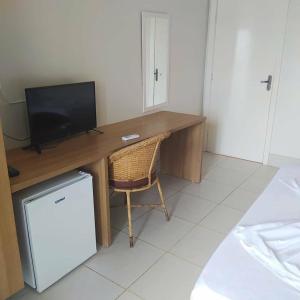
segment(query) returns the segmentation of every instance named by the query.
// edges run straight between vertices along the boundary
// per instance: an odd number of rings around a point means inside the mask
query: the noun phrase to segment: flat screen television
[[[31,140],[31,145],[35,147],[39,147],[44,144],[86,131],[86,132],[95,128],[97,124],[96,118],[95,89],[95,82],[84,82],[78,83],[25,89]]]

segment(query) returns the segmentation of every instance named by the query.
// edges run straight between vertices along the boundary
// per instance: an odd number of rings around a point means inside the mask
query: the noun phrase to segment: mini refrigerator
[[[14,194],[14,210],[24,278],[25,282],[39,292],[41,292],[96,253],[95,223],[94,216],[93,188],[91,175],[80,171],[75,171],[60,176]]]

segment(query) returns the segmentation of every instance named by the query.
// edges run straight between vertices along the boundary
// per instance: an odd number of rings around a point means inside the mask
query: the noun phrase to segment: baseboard
[[[295,158],[291,157],[287,157],[275,154],[270,154],[269,157],[268,161],[268,165],[274,166],[277,167],[281,167],[287,165],[296,164],[300,164],[300,159]]]

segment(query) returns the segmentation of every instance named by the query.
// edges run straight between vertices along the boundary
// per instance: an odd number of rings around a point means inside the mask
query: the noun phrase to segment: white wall
[[[300,156],[300,138],[299,133],[300,125],[300,37],[300,0],[291,0],[290,5],[283,56],[282,64],[276,109],[274,121],[270,153],[269,162],[275,165],[281,165],[286,163],[299,162]],[[290,158],[296,158],[294,160]]]
[[[171,18],[171,46],[169,106],[165,109],[196,114],[201,114],[208,10],[208,0],[72,0],[0,0],[0,82],[7,99],[24,99],[24,88],[28,87],[91,80],[95,80],[97,88],[96,92],[99,124],[109,123],[141,115],[143,106],[142,95],[141,56],[141,11],[168,12]],[[2,116],[5,130],[14,135],[23,136],[27,133],[24,109],[21,104],[7,107],[0,106],[0,112]],[[9,147],[16,144],[7,143]]]

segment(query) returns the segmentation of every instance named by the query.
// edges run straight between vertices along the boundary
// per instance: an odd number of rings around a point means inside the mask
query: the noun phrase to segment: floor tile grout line
[[[187,231],[172,247],[173,247],[180,241],[184,238],[196,227],[214,210],[217,206],[218,205],[214,205],[201,219],[199,222],[195,223],[187,220],[181,217],[175,215],[170,217],[174,217],[192,225],[192,227],[188,230]],[[151,245],[156,247],[161,250],[166,251],[168,250],[166,250],[161,248],[153,244],[138,237],[137,237],[138,239],[143,241]],[[212,203],[215,204],[217,203]],[[124,233],[123,230],[122,232]]]
[[[127,289],[125,290],[118,296],[116,296],[118,297],[113,300],[116,300],[120,299],[120,297],[121,297],[126,293]]]
[[[255,194],[260,194],[252,191],[248,191],[248,190],[241,187],[245,182],[242,182],[241,184],[236,187],[234,187],[232,191],[227,194],[221,201],[215,201],[206,197],[202,195],[197,195],[187,191],[180,191],[180,193],[187,195],[192,196],[199,199],[211,202],[212,203],[217,205],[214,208],[220,204],[221,204],[230,196],[236,191],[240,189],[247,192]],[[220,184],[225,185],[229,187],[230,185],[214,181],[206,179],[203,180],[211,182],[215,184]],[[250,177],[246,179],[246,181],[252,176],[254,175],[250,173]],[[225,205],[236,210],[241,210]],[[257,195],[258,198],[259,195]],[[201,184],[200,182],[199,184]],[[174,194],[173,196],[175,196]]]
[[[188,263],[193,266],[198,268],[202,268],[202,267],[191,262],[183,258],[179,257],[168,251],[164,251],[160,257],[142,274],[133,282],[132,283],[127,289],[128,290],[131,292],[133,290],[129,289],[143,276],[155,266],[163,257],[164,256],[167,254],[171,255],[187,263]],[[140,295],[135,293],[137,296],[141,297]]]
[[[126,287],[125,287],[111,279],[110,278],[95,270],[89,266],[85,264],[84,263],[84,267],[85,267],[92,271],[103,278],[113,283],[124,290],[126,290]]]
[[[138,295],[134,292],[130,290],[129,289],[128,287],[127,289],[123,291],[123,293],[118,296],[115,300],[117,300],[121,298],[126,292],[128,292],[132,294],[138,298],[140,299],[138,300],[145,300],[140,296]]]
[[[165,252],[169,251],[156,245],[139,237],[140,236],[135,236],[135,239],[143,242],[144,243],[145,243],[155,248],[164,252]],[[194,228],[196,224],[195,223],[187,222],[186,220],[180,219],[190,224],[190,225],[194,225],[190,228]],[[127,234],[121,230],[120,229],[118,233],[122,233],[124,235],[128,236],[128,234]],[[184,235],[188,234],[190,231],[189,229]],[[175,244],[171,246],[172,248]],[[177,216],[176,218],[178,218]]]
[[[220,202],[218,202],[216,206],[196,225],[200,225],[216,208],[222,206],[220,205],[224,205],[223,202],[236,191],[251,177],[263,166],[260,166],[250,174],[234,189]],[[240,213],[243,213],[241,219],[246,212],[242,212],[234,208],[230,208]],[[202,224],[202,226],[206,228],[211,230],[212,229]],[[228,235],[231,231],[233,229],[229,229],[231,230],[227,233],[225,234]],[[224,233],[225,232],[217,231],[216,229],[216,232],[220,233]],[[221,182],[215,181],[213,182],[222,184]],[[235,225],[233,227],[237,225],[235,223]],[[212,179],[211,181],[213,181]]]
[[[186,220],[186,219],[179,217],[175,215],[173,217],[177,218],[188,223],[192,225],[193,226],[189,229],[187,231],[182,237],[177,240],[175,244],[168,250],[161,248],[149,242],[138,237],[137,237],[138,239],[159,249],[164,251],[168,251],[172,249],[171,248],[175,247],[175,245],[183,239],[190,233],[198,226],[199,226],[202,221],[214,210],[217,205],[215,205],[212,209],[207,212],[208,213],[204,215],[198,223],[194,223]]]
[[[241,182],[237,184],[233,184],[225,183],[220,180],[217,180],[209,178],[203,178],[203,180],[205,180],[213,182],[217,184],[219,184],[235,186],[237,185],[239,187],[247,181],[250,177],[254,175],[255,171],[253,172],[252,172],[244,176],[244,178]],[[223,167],[223,170],[229,170],[234,171],[236,170],[230,169],[224,169]],[[218,168],[220,168],[219,166]]]
[[[200,269],[200,272],[204,267],[205,266],[200,266],[184,258],[178,256],[173,253],[169,252],[170,251],[165,251],[150,267],[133,282],[132,283],[127,289],[128,291],[132,292],[139,297],[142,297],[138,294],[133,292],[130,288],[140,279],[148,272],[167,254],[168,254],[175,257],[175,258],[180,260],[191,265]]]
[[[257,198],[260,194],[253,191],[250,191],[241,187],[245,182],[244,182],[240,185],[236,187],[231,191],[220,201],[216,201],[208,198],[208,197],[201,195],[197,195],[187,191],[179,191],[171,197],[174,197],[177,193],[181,192],[180,193],[191,196],[194,198],[196,198],[207,201],[213,204],[215,204],[215,206],[214,208],[220,204],[224,205],[233,209],[237,210],[241,212],[245,212],[244,211],[228,205],[227,204],[223,204],[225,200],[231,196],[232,194],[238,190],[242,190],[246,192],[251,193],[257,196]],[[216,184],[220,183],[218,182],[204,179],[207,181],[212,182]],[[177,217],[187,221],[186,219],[176,216]],[[251,177],[253,174],[249,176]],[[245,180],[247,181],[249,178]],[[222,184],[225,185],[227,184]],[[229,186],[231,185],[226,185]],[[158,210],[160,209],[155,209]]]
[[[171,246],[168,250],[160,247],[151,243],[151,242],[144,240],[138,237],[135,238],[149,245],[158,249],[159,250],[164,251],[162,252],[167,252],[177,244],[177,240],[175,244]],[[184,237],[191,231],[187,231],[189,232],[186,232],[182,238],[180,238],[181,241],[183,237]]]
[[[200,226],[200,223],[214,210],[217,206],[217,205],[213,207],[203,218],[200,219],[202,220],[197,223],[193,223],[194,225],[191,229],[186,232],[186,234],[175,243],[169,250],[170,251],[180,242],[192,232],[196,227]]]
[[[180,242],[182,240],[198,226],[218,205],[218,203],[214,202],[204,198],[198,197],[193,195],[194,197],[195,198],[205,200],[215,205],[203,216],[199,222],[195,223],[185,219],[179,216],[175,215],[173,216],[181,220],[191,224],[193,225],[175,244],[168,250],[163,249],[157,246],[138,237],[137,238],[142,241],[147,243],[163,251],[168,251],[174,248],[176,244]],[[184,186],[180,189],[173,195],[168,198],[174,197],[176,194],[180,193],[184,193],[181,191],[187,186],[194,183],[187,184],[189,185]]]
[[[164,252],[167,252],[173,249],[175,246],[198,226],[199,226],[206,216],[212,212],[217,205],[216,205],[210,210],[209,210],[207,214],[201,218],[201,219],[198,223],[194,223],[186,220],[186,219],[176,216],[172,216],[174,217],[192,225],[192,227],[186,231],[183,236],[176,241],[174,245],[173,245],[167,250],[160,247],[151,243],[151,242],[145,240],[137,236],[135,238],[147,244],[160,250]],[[123,230],[119,230],[119,232],[125,235],[126,235],[124,231]],[[219,233],[220,232],[216,231],[215,232]],[[212,231],[214,231],[214,230],[209,229]]]
[[[212,168],[211,169],[215,168],[218,163],[226,159],[225,158],[225,157],[220,155],[220,157],[216,160],[218,161],[215,161],[210,167],[209,166],[207,171],[211,171],[208,169]],[[214,156],[215,154],[208,152],[204,151],[207,153],[209,153]],[[205,156],[204,158],[205,154],[203,157],[203,160],[205,160]],[[203,167],[203,164],[202,165]]]
[[[119,297],[128,290],[128,291],[132,292],[132,291],[128,289],[139,279],[155,265],[164,255],[168,253],[165,249],[160,248],[150,243],[140,239],[141,238],[137,238],[137,240],[138,240],[161,251],[162,253],[148,268],[131,283],[127,288],[118,283],[114,281],[108,277],[99,272],[84,264],[84,266],[97,274],[102,277],[117,285],[123,289],[125,290],[123,292]],[[135,293],[134,294],[141,298],[141,296]],[[119,233],[125,234],[124,233],[120,231]]]
[[[228,236],[233,229],[236,225],[236,224],[231,228],[225,232],[226,231],[220,231],[209,227],[203,224],[200,225],[205,229],[210,230],[216,232],[214,233],[223,234],[225,239],[226,237],[227,236]]]
[[[216,206],[217,205],[213,205],[215,206],[210,210],[208,212],[205,216],[202,217],[200,222],[196,223],[189,221],[183,218],[179,217],[175,215],[173,216],[176,218],[190,224],[190,225],[194,225],[177,241],[174,245],[171,246],[169,250],[172,248],[180,241],[185,237],[202,221]],[[164,252],[167,252],[168,250],[161,248],[160,247],[149,242],[140,238],[141,237],[136,237],[136,239],[137,239],[160,250]],[[139,219],[144,216],[148,213],[154,209],[152,209],[142,214],[144,215],[139,216],[133,223],[135,222]],[[125,234],[123,230],[125,230],[125,227],[120,230],[121,229],[117,229],[117,231],[122,232],[120,233]],[[178,193],[179,193],[181,189],[180,189],[173,195],[168,198],[170,198],[174,196]],[[216,204],[217,203],[212,203],[214,204]],[[182,189],[184,188],[183,186]],[[205,198],[204,200],[206,200]],[[158,211],[157,209],[156,211]]]
[[[133,220],[133,224],[137,221],[139,220],[147,214],[151,212],[152,211],[160,211],[161,213],[161,210],[156,208],[152,208],[150,209],[139,216],[135,219]],[[181,220],[191,224],[195,224],[195,223],[180,217],[175,215],[175,217]],[[112,225],[111,226],[116,230],[121,231],[125,230],[126,226],[128,226],[129,225],[125,225],[122,229],[116,227]],[[167,200],[173,197],[178,193],[181,191],[181,189],[179,190],[170,196],[165,199],[167,203]],[[207,199],[201,199],[203,200],[211,202]],[[198,198],[200,197],[195,197]],[[184,188],[183,186],[182,190],[183,188]],[[214,202],[213,204],[215,204]]]
[[[204,265],[200,265],[195,263],[188,259],[178,255],[172,252],[169,252],[172,250],[170,250],[165,253],[168,254],[169,254],[177,258],[178,259],[185,261],[185,262],[190,264],[196,267],[203,269],[204,267]]]
[[[228,198],[235,192],[239,189],[242,189],[248,192],[252,192],[254,194],[258,194],[257,197],[258,198],[262,192],[257,193],[250,191],[246,189],[243,189],[241,186],[245,183],[260,169],[264,167],[263,165],[261,166],[248,176],[242,183],[227,196],[226,196],[222,202],[220,202],[218,206],[222,204],[223,205],[227,206],[228,207],[227,205],[223,204],[226,199]],[[242,211],[243,215],[248,211],[246,210],[247,211]],[[238,209],[230,207],[232,209],[239,211]],[[256,200],[253,200],[255,201],[251,204],[253,204]],[[267,183],[266,186],[268,185]]]
[[[219,203],[218,204],[217,206],[219,206],[230,196],[236,191],[249,179],[251,178],[249,177],[252,177],[257,170],[254,171],[248,176],[229,194]]]
[[[168,254],[177,258],[178,259],[183,261],[189,264],[194,266],[195,267],[202,269],[204,268],[204,265],[200,265],[196,264],[185,258],[177,255],[169,251],[165,251],[167,252],[164,254]]]
[[[242,161],[250,162],[251,163],[251,161],[249,161],[237,158],[222,156],[225,158],[223,159],[221,160],[216,162],[209,171],[211,171],[216,168],[218,167],[224,169],[228,169],[238,172],[243,172],[237,168],[225,167],[220,165],[220,163],[224,161],[225,159],[226,161],[226,158],[232,158],[233,160]],[[253,171],[255,172],[259,169],[263,167],[264,165],[262,163],[256,162],[252,162],[253,163],[257,163],[258,165],[256,169]]]
[[[239,172],[245,172],[243,171],[241,170],[245,167],[236,168],[233,168],[229,166],[220,165],[220,162],[219,162],[215,165],[218,167],[224,169],[228,169]],[[253,162],[253,164],[257,164],[258,165],[254,167],[256,168],[253,167],[255,166],[251,167],[256,170],[253,171],[256,171],[261,168],[263,167],[263,163]],[[243,159],[234,159],[233,157],[233,159],[238,161]]]
[[[136,239],[152,247],[162,251],[164,255],[165,254],[170,254],[176,257],[185,261],[198,267],[202,267],[204,266],[200,265],[194,263],[189,260],[175,254],[176,253],[171,252],[174,247],[188,234],[192,231],[189,230],[188,232],[174,244],[168,249],[167,250],[160,247],[138,237],[136,237]],[[222,234],[224,235],[224,233],[221,233],[215,230],[207,228],[203,226],[201,226],[202,228],[207,229],[215,233]],[[199,225],[197,225],[192,227],[193,229]],[[194,223],[193,225],[195,225]]]
[[[135,222],[144,216],[148,213],[154,210],[158,210],[155,208],[150,208],[150,209],[146,211],[136,218],[137,219],[132,220],[134,224],[134,222]],[[175,193],[165,198],[166,201],[170,198],[177,194],[179,191],[180,190],[176,191],[175,190],[171,188]],[[115,230],[119,230],[122,231],[127,227],[125,226],[129,226],[127,225],[129,224],[125,225],[122,229],[118,228],[113,225],[111,225]],[[126,208],[127,207],[124,207],[124,211]]]
[[[204,226],[200,225],[203,220],[218,206],[216,205],[210,210],[203,216],[199,222],[195,223],[186,220],[186,219],[179,217],[175,215],[174,217],[191,224],[192,225],[194,225],[189,229],[187,231],[182,237],[177,240],[175,244],[171,246],[168,250],[161,248],[160,247],[138,237],[135,237],[138,239],[158,249],[169,253],[175,255],[172,253],[168,251],[170,251],[181,241],[189,234],[198,226]],[[217,233],[221,233],[212,229],[208,229],[210,230]],[[198,266],[197,264],[194,265]],[[215,202],[214,204],[216,204]],[[204,228],[206,228],[205,226]],[[178,258],[180,258],[179,256]]]
[[[131,291],[130,288],[131,287],[145,274],[155,265],[156,265],[161,258],[166,254],[166,251],[164,251],[149,267],[129,285],[127,289]],[[137,295],[140,297],[138,293]]]
[[[244,209],[244,210],[237,208],[223,202],[227,199],[225,199],[222,203],[222,205],[226,207],[226,208],[230,208],[231,209],[236,210],[241,213],[245,214],[246,213],[248,209]],[[256,201],[254,199],[254,201],[251,205]]]
[[[219,201],[215,201],[210,199],[207,199],[209,198],[202,195],[196,195],[190,192],[184,191],[179,192],[186,195],[192,196],[196,198],[211,202],[212,203],[217,204],[221,203]],[[232,193],[231,191],[230,194]],[[211,182],[213,182],[212,180]],[[214,183],[216,183],[215,181]],[[226,195],[225,197],[227,197]]]

